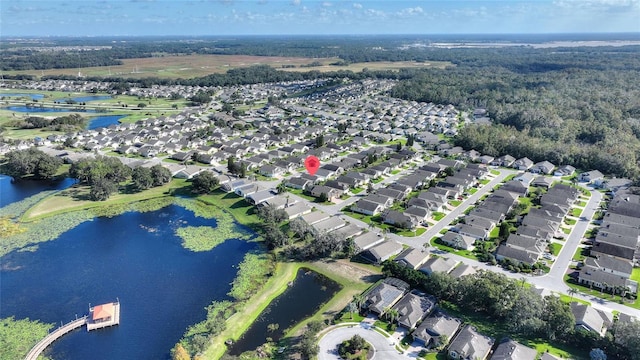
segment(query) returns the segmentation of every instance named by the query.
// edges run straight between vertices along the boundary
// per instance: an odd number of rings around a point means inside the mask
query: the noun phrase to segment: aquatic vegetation
[[[34,345],[39,341],[44,338],[53,327],[53,325],[29,320],[28,318],[19,320],[9,317],[0,319],[0,359],[20,359],[24,358]]]
[[[0,209],[0,217],[9,216],[15,217],[19,217],[36,204],[44,199],[50,195],[57,192],[57,190],[45,190],[24,199],[20,201],[15,202],[1,208]]]
[[[232,284],[232,288],[228,295],[238,300],[246,300],[258,290],[266,281],[273,271],[274,264],[270,254],[262,252],[254,252],[245,254],[244,260],[240,263],[238,273]]]
[[[219,236],[217,229],[207,226],[187,226],[189,227],[178,228],[175,233],[184,240],[182,244],[184,248],[194,251],[208,251],[226,240],[226,238]]]

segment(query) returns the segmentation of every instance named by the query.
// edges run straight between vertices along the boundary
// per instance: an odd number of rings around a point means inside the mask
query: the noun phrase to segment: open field
[[[64,69],[35,70],[19,71],[7,71],[6,75],[25,74],[33,75],[37,77],[49,75],[65,75],[76,76],[80,74],[87,77],[96,76],[104,77],[113,76],[132,78],[157,77],[162,78],[195,78],[217,73],[223,73],[231,69],[260,65],[267,65],[284,70],[304,72],[314,70],[322,72],[345,70],[358,72],[366,68],[370,70],[395,70],[403,68],[420,68],[433,67],[442,68],[453,65],[447,62],[383,62],[357,63],[341,66],[329,65],[341,60],[336,58],[273,57],[242,55],[192,55],[176,56],[172,55],[146,58],[122,59],[123,65]],[[306,66],[312,63],[319,63],[321,66]],[[294,66],[285,68],[282,66]]]

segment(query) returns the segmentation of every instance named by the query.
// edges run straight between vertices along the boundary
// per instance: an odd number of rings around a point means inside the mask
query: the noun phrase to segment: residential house
[[[467,325],[458,333],[448,346],[447,351],[448,355],[453,359],[470,360],[486,360],[494,343],[494,339],[491,338],[478,333],[474,327],[470,325]]]
[[[413,269],[417,269],[425,263],[429,257],[429,252],[422,249],[418,249],[410,247],[401,252],[394,260],[396,262],[403,265]]]
[[[612,326],[613,322],[613,314],[594,308],[589,305],[583,304],[577,302],[573,302],[569,305],[576,321],[576,328],[597,333],[602,337],[604,336],[608,328]]]
[[[501,343],[498,346],[491,356],[491,360],[537,360],[537,350],[523,345],[513,340],[509,339]]]
[[[525,157],[515,161],[512,166],[517,169],[520,170],[528,170],[534,165],[533,161]]]
[[[340,198],[343,192],[337,189],[322,185],[314,185],[310,191],[311,196],[318,198],[324,195],[326,197],[327,201],[332,202]]]
[[[548,175],[552,173],[555,168],[555,165],[547,161],[543,161],[535,164],[529,170],[533,173],[544,174]]]
[[[427,348],[436,348],[442,345],[447,345],[451,339],[453,339],[462,324],[462,320],[450,316],[441,312],[436,312],[422,321],[415,331],[412,333],[413,339]]]
[[[284,174],[286,172],[283,168],[276,166],[268,164],[260,167],[258,171],[261,175],[268,177],[278,177]]]
[[[375,264],[380,264],[395,255],[399,254],[403,249],[402,245],[394,241],[384,241],[364,251],[360,254],[363,258]]]
[[[291,206],[286,207],[284,210],[287,214],[289,220],[296,218],[300,216],[305,215],[311,213],[312,209],[310,207],[303,203],[298,203]]]
[[[365,215],[374,216],[382,212],[384,209],[383,205],[369,201],[365,199],[360,199],[355,203],[351,206],[351,210],[354,212],[360,213]]]
[[[581,173],[578,177],[578,180],[582,182],[592,183],[596,185],[597,186],[601,184],[604,180],[604,176],[600,171],[596,170]]]
[[[568,165],[563,165],[558,167],[559,168],[554,171],[554,176],[570,176],[574,174],[576,170],[574,166]]]
[[[509,155],[504,155],[495,159],[491,162],[491,165],[497,166],[508,167],[512,167],[514,163],[516,160],[513,156]]]
[[[457,249],[472,250],[474,246],[476,239],[475,238],[451,231],[446,232],[440,239],[443,243],[447,244],[447,245]]]
[[[415,228],[417,224],[416,220],[412,217],[395,210],[386,210],[383,214],[382,218],[384,223],[388,224],[404,229],[411,229]]]
[[[416,290],[412,290],[399,300],[392,308],[398,312],[398,317],[397,321],[399,325],[409,330],[410,331],[414,329],[420,321],[432,311],[435,306],[436,298]]]
[[[321,211],[313,211],[313,212],[303,215],[302,214],[302,219],[309,225],[311,225],[329,218],[330,216],[327,214]]]
[[[306,190],[308,188],[313,185],[313,181],[310,180],[302,177],[292,177],[285,181],[285,186],[290,188]]]
[[[435,272],[448,273],[454,269],[458,263],[458,262],[454,260],[449,258],[445,258],[437,256],[429,258],[425,264],[419,270],[429,275],[430,274]]]
[[[370,311],[380,315],[382,314],[404,296],[404,294],[410,289],[409,285],[405,282],[396,278],[388,277],[380,282],[364,295],[365,299],[364,303],[364,307]]]
[[[356,248],[356,253],[367,250],[368,249],[385,241],[385,238],[381,234],[374,232],[367,232],[354,238],[353,241]]]

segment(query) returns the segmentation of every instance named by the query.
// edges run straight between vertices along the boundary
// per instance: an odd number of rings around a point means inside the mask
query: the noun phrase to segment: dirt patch
[[[312,263],[327,272],[335,274],[347,279],[351,279],[353,281],[357,281],[357,280],[369,283],[373,283],[383,277],[379,272],[351,262],[347,260],[341,259],[339,260],[324,260],[312,262]]]

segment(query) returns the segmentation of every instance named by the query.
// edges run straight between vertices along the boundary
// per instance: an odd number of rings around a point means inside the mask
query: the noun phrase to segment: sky
[[[310,35],[367,34],[470,34],[640,32],[640,0],[439,0],[405,1],[388,0],[356,1],[333,0],[322,1],[300,0],[24,0],[0,0],[0,37],[27,36],[63,36],[214,35]]]

